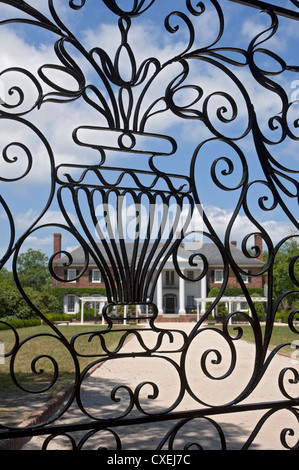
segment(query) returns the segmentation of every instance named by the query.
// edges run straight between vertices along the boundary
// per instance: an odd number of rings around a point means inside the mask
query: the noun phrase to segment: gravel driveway
[[[149,414],[158,410],[162,412],[173,406],[180,392],[179,372],[175,366],[182,358],[181,354],[170,352],[182,344],[182,336],[179,332],[174,335],[174,344],[165,339],[162,345],[166,352],[160,357],[119,358],[108,360],[99,367],[85,380],[81,395],[82,405],[93,419],[114,417],[125,412],[129,402],[129,388],[139,394],[140,403],[144,412]],[[185,370],[191,393],[186,393],[174,411],[182,411],[226,404],[237,397],[245,389],[253,370],[255,358],[254,346],[242,340],[235,341],[238,361],[234,371],[225,379],[218,379],[229,370],[231,354],[226,342],[213,330],[198,335],[191,343],[185,358]],[[283,449],[280,438],[283,429],[288,428],[294,430],[294,436],[289,432],[285,432],[287,445],[293,446],[298,440],[298,420],[291,411],[281,410],[273,414],[262,427],[249,448],[256,450],[270,450]],[[223,429],[227,449],[240,451],[261,417],[266,414],[268,410],[248,411],[210,416]],[[174,424],[171,420],[121,428],[117,430],[121,439],[123,450],[154,450]],[[277,355],[271,363],[259,384],[250,396],[243,400],[242,404],[281,400],[286,399],[279,390],[278,381],[279,373],[282,369],[293,367],[299,372],[299,366],[287,356]],[[180,429],[175,440],[175,449],[182,449],[186,443],[197,443],[205,449],[216,450],[222,448],[217,428],[213,422],[204,418],[195,418]],[[114,444],[111,433],[102,432],[87,441],[83,448],[95,448]],[[59,424],[84,422],[89,421],[75,405],[59,420]],[[216,357],[216,353],[212,352],[207,356],[207,368],[214,378],[210,378],[201,371],[200,363],[203,353],[208,349],[220,350],[222,359],[218,365],[212,362]],[[188,334],[195,324],[173,323],[159,326],[172,330],[180,330]],[[34,437],[30,442],[23,446],[23,450],[33,450],[40,449],[45,437]],[[138,353],[141,349],[137,340],[133,337],[124,347],[122,352]],[[299,385],[288,383],[294,376],[289,372],[284,381],[293,397],[298,396]],[[59,438],[52,442],[49,448],[62,449],[71,448],[68,440]],[[147,347],[154,346],[157,336],[151,332],[142,334]],[[148,398],[155,393],[155,388],[149,384],[140,387],[141,382],[150,382],[157,385],[159,394],[154,398]],[[111,400],[111,392],[115,386],[121,386],[116,392],[116,400]],[[140,416],[140,411],[133,409],[129,416]],[[82,435],[78,434],[75,438],[78,443]]]

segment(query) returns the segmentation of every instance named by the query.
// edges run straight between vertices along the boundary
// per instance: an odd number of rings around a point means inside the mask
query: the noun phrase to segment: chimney
[[[236,248],[237,244],[237,241],[231,241],[231,245],[235,246]]]
[[[60,233],[54,233],[54,254],[57,253],[59,253],[54,257],[54,261],[60,258],[62,256],[60,255],[61,249],[61,237],[62,237]]]
[[[260,252],[259,256],[256,259],[260,261],[263,261],[263,257],[262,242],[262,238],[260,234],[255,234],[255,236],[254,245],[258,247]]]

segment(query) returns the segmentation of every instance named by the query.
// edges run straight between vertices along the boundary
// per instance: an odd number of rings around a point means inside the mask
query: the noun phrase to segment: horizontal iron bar
[[[277,410],[293,408],[299,406],[299,400],[285,400],[273,402],[265,402],[255,404],[233,405],[228,407],[222,406],[182,412],[176,412],[167,414],[149,415],[138,418],[127,418],[115,420],[111,419],[98,421],[89,421],[88,423],[47,426],[47,425],[29,428],[0,431],[0,441],[6,439],[12,439],[24,437],[31,437],[45,435],[50,435],[54,434],[59,435],[63,433],[94,430],[134,425],[155,423],[176,420],[191,419],[215,415],[262,410]]]
[[[252,7],[262,10],[268,10],[270,9],[275,13],[279,15],[287,17],[292,19],[299,20],[299,12],[275,5],[271,3],[258,0],[230,0],[230,1]]]

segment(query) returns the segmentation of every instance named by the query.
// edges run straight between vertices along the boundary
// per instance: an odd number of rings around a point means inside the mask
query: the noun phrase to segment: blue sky
[[[28,229],[44,208],[51,193],[51,165],[46,143],[20,120],[13,122],[8,115],[14,112],[12,107],[1,123],[0,142],[2,155],[7,144],[7,159],[2,158],[0,163],[1,179],[1,193],[14,217],[16,226],[16,238]],[[101,156],[97,150],[73,143],[72,132],[78,126],[107,126],[106,121],[101,114],[90,106],[81,98],[71,103],[50,103],[54,90],[49,85],[50,81],[76,91],[76,80],[52,67],[42,68],[48,84],[40,80],[44,91],[49,94],[40,108],[21,116],[42,131],[51,146],[56,164],[73,163],[85,165],[99,163]],[[52,48],[57,37],[53,32],[19,22],[14,25],[0,24],[0,83],[4,101],[13,104],[18,100],[18,93],[6,94],[11,85],[22,85],[25,95],[23,110],[29,109],[35,101],[37,93],[35,84],[24,74],[11,71],[11,67],[23,67],[30,70],[35,77],[39,68],[45,64],[60,64]],[[192,60],[189,75],[183,85],[189,85],[175,94],[177,107],[197,101],[191,108],[201,110],[205,97],[212,96],[208,103],[212,124],[229,138],[241,136],[247,126],[248,115],[244,99],[238,88],[224,71],[205,60]],[[158,0],[139,18],[133,19],[129,35],[137,66],[150,57],[156,57],[163,63],[185,50],[189,40],[188,29],[176,14],[169,17],[170,28],[180,27],[173,35],[165,28],[164,18],[173,11],[180,10],[188,13],[185,0]],[[235,166],[232,176],[221,177],[221,170],[227,168],[224,162],[219,162],[217,173],[222,182],[233,188],[242,175],[239,155],[226,143],[211,141],[204,144],[197,155],[195,169],[200,200],[218,234],[222,236],[238,201],[240,190],[223,191],[211,181],[210,171],[213,161],[218,157],[231,156]],[[117,18],[101,0],[86,0],[85,6],[78,10],[69,9],[69,1],[55,0],[54,5],[68,29],[81,40],[87,50],[97,47],[104,49],[113,60],[120,41]],[[169,111],[157,114],[147,121],[145,130],[150,133],[166,135],[177,139],[178,149],[175,155],[156,157],[155,162],[160,171],[180,175],[188,175],[193,154],[198,145],[214,136],[201,120],[179,118]],[[219,0],[225,19],[225,30],[222,38],[214,47],[234,47],[246,50],[252,38],[271,26],[269,14],[226,0]],[[255,108],[260,127],[267,137],[276,143],[281,131],[269,129],[268,120],[280,112],[281,102],[274,94],[252,80],[248,67],[230,67],[246,89]],[[259,197],[269,195],[267,205],[271,208],[271,196],[264,184],[254,183],[249,193],[250,211],[277,242],[296,228],[279,207],[269,211],[262,211],[258,205]],[[298,47],[299,33],[298,22],[281,18],[278,33],[261,45],[284,59],[288,65],[298,65]],[[60,230],[55,224],[64,223],[55,196],[42,222],[54,226],[37,230],[28,237],[22,247],[23,252],[30,246],[51,255],[53,243],[52,233]],[[212,1],[205,1],[205,13],[193,19],[196,35],[192,50],[208,46],[218,37],[219,25]],[[287,138],[280,145],[269,146],[272,155],[283,165],[294,171],[291,176],[298,181],[298,140]],[[255,150],[251,133],[244,138],[235,142],[247,158],[250,181],[265,179]],[[180,64],[171,64],[158,77],[147,99],[153,101],[163,95],[164,85],[177,76],[181,69]],[[282,85],[288,94],[290,100],[299,99],[299,74],[287,71],[270,77]],[[78,51],[70,50],[73,58],[84,72],[87,82],[99,88],[109,100],[100,79]],[[106,163],[117,166],[146,168],[146,157],[133,155],[128,158],[113,152]],[[226,117],[230,120],[232,110],[228,101],[216,94],[219,90],[230,94],[238,105],[237,118],[225,124],[218,121],[216,113],[220,105],[227,107]],[[231,239],[240,242],[245,234],[255,229],[241,211],[232,230]],[[280,70],[280,64],[274,57],[260,50],[255,56],[258,66],[274,72]],[[0,213],[1,231],[0,249],[3,254],[9,241],[9,226],[4,209]],[[0,1],[0,19],[26,17]],[[31,149],[33,160],[32,168],[24,178],[12,182],[24,174],[28,160],[25,149],[12,143],[22,142]],[[123,50],[119,71],[125,79],[130,76],[129,62]],[[40,8],[43,14],[50,18],[47,0],[30,0],[28,4]],[[63,247],[70,250],[78,243],[67,231],[63,231]],[[298,203],[295,198],[285,198],[287,205],[298,221]],[[290,124],[299,118],[299,104],[294,103],[290,112]],[[67,209],[71,219],[78,229],[78,219],[72,207],[68,204]],[[243,57],[237,53],[218,51],[238,61]],[[196,101],[198,90],[189,86],[198,86],[203,92],[203,97]],[[129,5],[128,0],[118,0],[118,5]],[[290,6],[291,2],[283,2],[284,7]],[[294,135],[299,136],[298,129],[294,128]],[[294,185],[287,184],[294,193]],[[17,152],[19,159],[12,161]],[[282,0],[273,2],[282,5]],[[226,66],[226,61],[218,61]]]

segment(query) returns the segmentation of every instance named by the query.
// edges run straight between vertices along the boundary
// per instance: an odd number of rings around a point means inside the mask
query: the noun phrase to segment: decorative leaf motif
[[[79,75],[77,71],[63,66],[55,65],[43,65],[38,71],[39,75],[45,84],[56,90],[56,94],[51,92],[45,95],[42,101],[43,103],[47,101],[58,101],[60,96],[62,101],[72,101],[78,98],[82,93],[83,89],[84,79],[83,75]],[[67,84],[71,81],[76,83],[76,88],[71,87]],[[51,77],[51,72],[54,72],[52,79]]]

